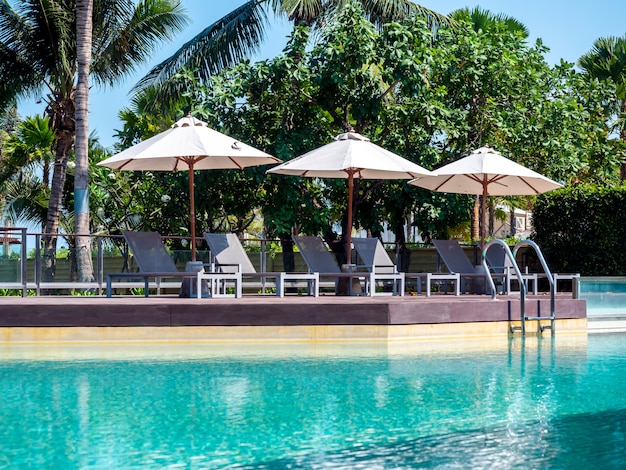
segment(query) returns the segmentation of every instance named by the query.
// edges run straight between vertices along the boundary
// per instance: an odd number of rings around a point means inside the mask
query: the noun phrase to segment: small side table
[[[279,278],[277,280],[279,285],[276,286],[277,294],[280,298],[285,296],[285,281],[290,280],[306,280],[310,286],[311,282],[313,285],[314,298],[319,296],[319,273],[301,272],[303,273],[289,273],[281,272]]]
[[[448,281],[453,281],[455,288],[455,297],[460,295],[460,273],[428,273],[427,280],[426,297],[431,295],[430,289],[432,281],[444,281],[446,286]]]
[[[197,272],[197,298],[201,298],[200,290],[203,279],[207,281],[208,287],[211,297],[229,297],[242,298],[242,278],[241,273],[215,273]],[[225,281],[234,281],[235,285],[235,294],[227,294],[226,291]]]

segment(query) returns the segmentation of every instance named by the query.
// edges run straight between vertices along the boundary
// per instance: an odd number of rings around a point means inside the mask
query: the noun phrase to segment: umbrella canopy
[[[276,163],[281,163],[279,159],[264,152],[209,128],[206,122],[188,116],[178,121],[169,129],[127,149],[99,163],[99,165],[119,170],[188,171],[189,177],[190,211],[192,247],[192,261],[196,256],[194,181],[194,170],[215,169],[241,169],[252,166]]]
[[[334,142],[330,143],[268,170],[267,173],[309,177],[330,178],[344,178],[348,180],[348,203],[347,212],[348,230],[346,236],[347,244],[346,253],[350,260],[352,221],[352,198],[354,178],[371,179],[411,179],[422,176],[431,175],[430,171],[372,143],[368,138],[353,132],[349,132],[337,136]]]
[[[444,192],[482,195],[483,201],[483,209],[487,195],[498,196],[535,195],[562,187],[562,185],[503,156],[498,152],[486,145],[474,151],[466,157],[435,170],[432,176],[420,177],[409,182],[413,185],[440,192]],[[481,243],[484,244],[485,235],[484,210],[481,234]]]

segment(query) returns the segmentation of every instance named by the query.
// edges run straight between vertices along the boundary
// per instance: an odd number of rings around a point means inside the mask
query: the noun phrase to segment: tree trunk
[[[510,236],[513,237],[516,235],[516,225],[515,208],[513,204],[511,204],[510,209],[510,222],[509,220],[510,226]]]
[[[626,181],[626,161],[624,161],[620,166],[619,172],[620,180],[622,182]],[[619,136],[619,137],[622,142],[626,142],[626,126],[625,126],[620,129]],[[623,101],[622,104],[621,114],[624,115],[626,112],[626,101]]]
[[[51,118],[52,127],[56,132],[56,138],[54,146],[55,152],[55,160],[46,220],[44,243],[43,277],[46,282],[54,282],[55,274],[56,252],[58,229],[62,203],[64,185],[66,179],[67,163],[69,151],[73,143],[73,138],[75,129],[73,96],[49,103],[47,111]]]
[[[411,255],[411,250],[406,246],[406,242],[405,221],[400,218],[396,227],[396,230],[394,231],[396,239],[396,266],[400,272],[409,272],[410,261]]]
[[[76,0],[77,15],[76,19],[77,37],[77,66],[78,77],[76,91],[76,139],[75,143],[76,161],[74,187],[75,239],[78,282],[90,282],[94,280],[91,252],[89,217],[88,166],[88,145],[89,129],[88,123],[89,101],[89,78],[92,42],[92,0]]]
[[[57,239],[63,192],[66,176],[68,154],[72,144],[71,137],[68,132],[62,131],[56,143],[56,154],[46,221],[44,243],[43,277],[45,282],[53,282],[55,277],[55,271]]]
[[[280,233],[279,236],[283,254],[283,268],[285,272],[295,272],[295,258],[293,246],[293,241],[290,233]]]

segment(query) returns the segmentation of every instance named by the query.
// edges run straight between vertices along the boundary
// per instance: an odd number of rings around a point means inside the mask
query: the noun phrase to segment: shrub
[[[532,238],[541,248],[550,269],[554,272],[578,272],[582,275],[590,276],[613,275],[626,275],[626,186],[604,187],[588,185],[579,185],[547,193],[538,197],[533,212],[533,220],[534,232]]]

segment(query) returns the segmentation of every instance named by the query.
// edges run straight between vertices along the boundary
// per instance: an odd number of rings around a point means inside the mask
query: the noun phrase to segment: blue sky
[[[562,59],[575,63],[580,56],[591,49],[595,39],[606,36],[621,36],[626,34],[626,0],[542,0],[517,0],[513,1],[497,0],[484,0],[480,2],[470,2],[462,0],[423,0],[416,3],[446,14],[458,8],[479,6],[494,13],[502,13],[515,18],[525,24],[530,33],[529,41],[533,42],[539,37],[551,50],[546,59],[551,63],[557,63]],[[90,129],[96,131],[103,145],[109,147],[115,142],[114,133],[122,125],[117,117],[119,110],[127,104],[130,89],[153,65],[168,57],[184,43],[206,27],[239,5],[243,4],[245,0],[181,0],[191,18],[189,26],[170,43],[163,46],[149,63],[112,89],[92,89],[90,100]],[[268,30],[267,38],[256,58],[274,57],[283,50],[290,27],[285,21],[275,21]],[[43,113],[43,105],[26,100],[19,105],[20,116],[26,116]]]

